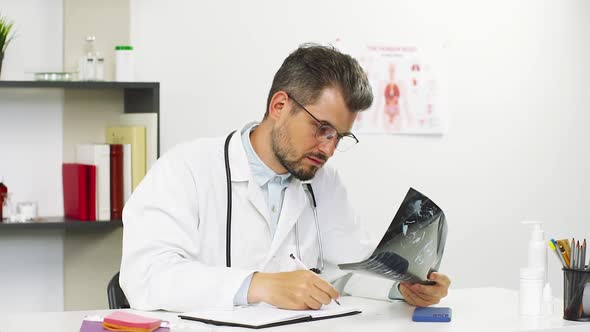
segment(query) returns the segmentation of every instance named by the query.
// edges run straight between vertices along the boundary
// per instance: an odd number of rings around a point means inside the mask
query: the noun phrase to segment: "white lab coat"
[[[293,179],[285,191],[283,204],[275,235],[271,236],[269,224],[271,220],[267,204],[262,191],[252,177],[239,130],[231,138],[229,149],[233,199],[231,237],[231,268],[226,268],[226,211],[227,197],[224,158],[224,137],[216,139],[199,139],[177,146],[158,160],[134,192],[123,211],[124,228],[120,283],[133,309],[187,311],[208,307],[229,308],[233,306],[235,295],[245,278],[254,271],[275,272],[297,270],[296,266],[288,254],[297,252],[293,226],[298,220],[302,261],[309,267],[318,266],[318,249],[315,224],[309,197],[299,180]],[[370,244],[348,201],[347,193],[334,169],[326,164],[313,178],[313,188],[316,198],[326,269],[322,275],[325,279],[333,281],[345,275],[335,264],[361,260],[369,256],[375,244]],[[379,290],[377,297],[386,298],[386,290]],[[392,282],[387,282],[383,289],[390,287]]]

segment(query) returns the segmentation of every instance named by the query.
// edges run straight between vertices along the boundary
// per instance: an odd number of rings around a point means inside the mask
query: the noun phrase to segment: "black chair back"
[[[112,278],[108,284],[107,289],[107,293],[109,305],[109,309],[121,309],[130,308],[129,303],[123,291],[120,286],[119,281],[119,272],[117,272]]]

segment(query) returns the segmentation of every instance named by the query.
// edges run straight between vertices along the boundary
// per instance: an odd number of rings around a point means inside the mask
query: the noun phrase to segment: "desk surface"
[[[555,299],[554,314],[548,317],[526,318],[518,315],[518,291],[499,288],[475,288],[471,289],[451,289],[450,294],[437,306],[448,306],[453,308],[453,317],[451,323],[417,323],[410,320],[414,308],[401,301],[392,303],[353,297],[341,297],[342,305],[357,307],[362,310],[362,314],[348,317],[289,325],[266,330],[292,331],[296,330],[315,331],[358,331],[362,330],[377,331],[451,331],[455,332],[468,331],[560,331],[573,332],[590,331],[590,323],[563,321],[561,312],[562,306],[559,300]],[[77,332],[84,317],[90,315],[106,315],[108,310],[101,311],[84,311],[8,314],[0,314],[0,332],[38,331],[51,332]],[[172,323],[172,331],[203,331],[236,330],[240,329],[218,327],[196,322],[180,320],[175,313],[163,312],[136,312],[138,313],[167,320]]]

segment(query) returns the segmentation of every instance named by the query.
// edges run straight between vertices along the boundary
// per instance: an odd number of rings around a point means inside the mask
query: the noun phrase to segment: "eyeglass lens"
[[[336,149],[340,151],[345,151],[349,149],[357,143],[355,139],[349,136],[340,136],[335,129],[331,125],[322,124],[318,129],[316,137],[320,142],[325,143],[331,141],[336,138],[337,140],[336,145]]]

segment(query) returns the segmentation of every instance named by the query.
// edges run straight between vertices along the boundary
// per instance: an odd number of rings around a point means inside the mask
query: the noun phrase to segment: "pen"
[[[567,268],[571,268],[571,259],[569,245],[569,241],[566,239],[562,239],[560,240],[556,240],[557,245],[563,256],[565,261],[566,261]]]
[[[563,267],[567,267],[565,260],[554,239],[551,239],[548,243],[551,250],[555,252],[558,258],[561,262]]]
[[[291,259],[293,259],[297,266],[301,269],[306,270],[310,270],[307,266],[292,253],[289,255]],[[332,299],[339,305],[342,305],[336,299]]]

